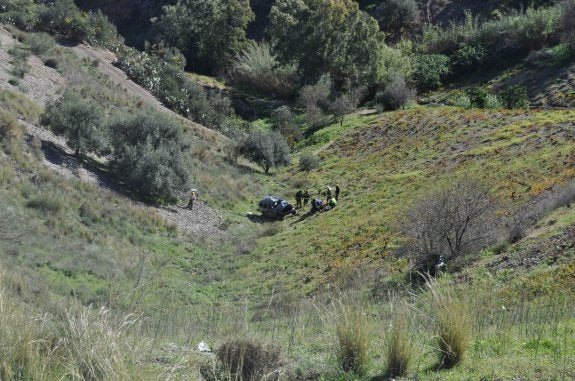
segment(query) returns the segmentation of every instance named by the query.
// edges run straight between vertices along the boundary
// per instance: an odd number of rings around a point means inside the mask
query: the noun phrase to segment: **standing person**
[[[338,201],[340,190],[339,184],[336,184],[335,189],[335,200]]]
[[[198,196],[197,189],[191,189],[190,193],[189,202],[187,206],[188,209],[192,210],[193,208],[194,203]]]
[[[302,205],[303,191],[301,189],[297,191],[295,196],[296,200],[296,207],[301,209]]]
[[[303,194],[303,204],[304,206],[308,204],[310,198],[310,194],[308,190],[305,190]]]
[[[325,195],[328,199],[331,198],[332,194],[332,190],[330,186],[327,186],[325,193]]]

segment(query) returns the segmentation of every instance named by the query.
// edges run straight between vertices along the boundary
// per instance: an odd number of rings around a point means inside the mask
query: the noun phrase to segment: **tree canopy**
[[[358,2],[351,0],[277,0],[270,13],[268,32],[279,56],[285,62],[293,62],[298,64],[307,79],[317,79],[322,73],[329,73],[337,84],[356,83],[362,81],[373,82],[377,76],[377,63],[381,45],[383,45],[383,34],[379,32],[377,21],[359,9]]]
[[[224,67],[233,56],[239,52],[247,44],[246,30],[247,26],[254,16],[249,5],[249,0],[180,0],[174,5],[167,5],[162,8],[162,14],[155,23],[158,33],[157,39],[162,40],[176,47],[185,55],[190,69],[206,73],[212,73],[218,69]]]

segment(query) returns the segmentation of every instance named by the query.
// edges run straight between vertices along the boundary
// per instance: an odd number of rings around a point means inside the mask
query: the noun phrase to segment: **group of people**
[[[296,203],[296,208],[301,208],[311,202],[311,210],[321,212],[335,207],[339,199],[340,189],[339,184],[336,184],[334,190],[332,190],[331,186],[327,186],[325,190],[319,190],[318,193],[319,196],[312,199],[309,190],[298,190],[295,195]]]

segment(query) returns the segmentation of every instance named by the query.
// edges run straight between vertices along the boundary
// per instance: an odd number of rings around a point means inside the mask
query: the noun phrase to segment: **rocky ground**
[[[65,140],[42,127],[20,120],[27,133],[27,142],[39,146],[43,155],[42,162],[49,168],[68,178],[76,178],[98,185],[103,192],[107,191],[116,193],[122,197],[127,197],[120,187],[110,178],[109,174],[92,166],[86,160],[80,160],[73,155],[73,150],[68,147]],[[66,79],[54,69],[47,67],[38,57],[31,55],[27,60],[29,70],[16,86],[9,83],[12,77],[12,57],[8,50],[19,43],[7,29],[0,28],[0,88],[22,93],[40,105],[45,106],[48,101],[56,98],[58,93],[66,84]],[[199,200],[191,211],[183,207],[187,203],[186,199],[181,206],[163,207],[151,206],[135,201],[134,204],[147,208],[153,213],[159,213],[170,223],[177,225],[182,234],[191,235],[190,238],[207,241],[224,237],[226,233],[220,227],[222,218],[216,211]],[[129,93],[140,98],[145,102],[167,113],[173,113],[162,106],[160,102],[147,91],[127,78],[125,74],[113,65],[115,58],[114,54],[105,50],[92,48],[86,45],[79,45],[71,49],[81,57],[99,61],[98,69],[114,83],[118,84]],[[205,138],[213,138],[214,132],[187,120],[187,125],[192,127]]]

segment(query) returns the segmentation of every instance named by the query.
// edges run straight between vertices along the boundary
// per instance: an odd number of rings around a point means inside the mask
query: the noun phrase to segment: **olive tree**
[[[270,169],[290,165],[290,147],[281,133],[277,131],[264,132],[256,131],[246,136],[238,146],[238,150],[239,154],[262,166],[266,174],[269,174]]]
[[[120,181],[124,183],[134,192],[144,197],[159,197],[168,201],[176,198],[178,194],[186,188],[189,177],[189,170],[185,167],[184,152],[190,147],[186,143],[181,126],[173,119],[156,112],[143,113],[118,119],[111,123],[111,130],[114,137],[114,146],[112,168]]]
[[[102,110],[93,101],[82,99],[79,95],[72,91],[67,91],[63,96],[52,103],[48,105],[42,117],[42,124],[47,125],[55,133],[64,136],[67,140],[67,144],[74,150],[77,157],[83,151],[96,152],[106,147],[107,134],[104,127],[102,115]]]

